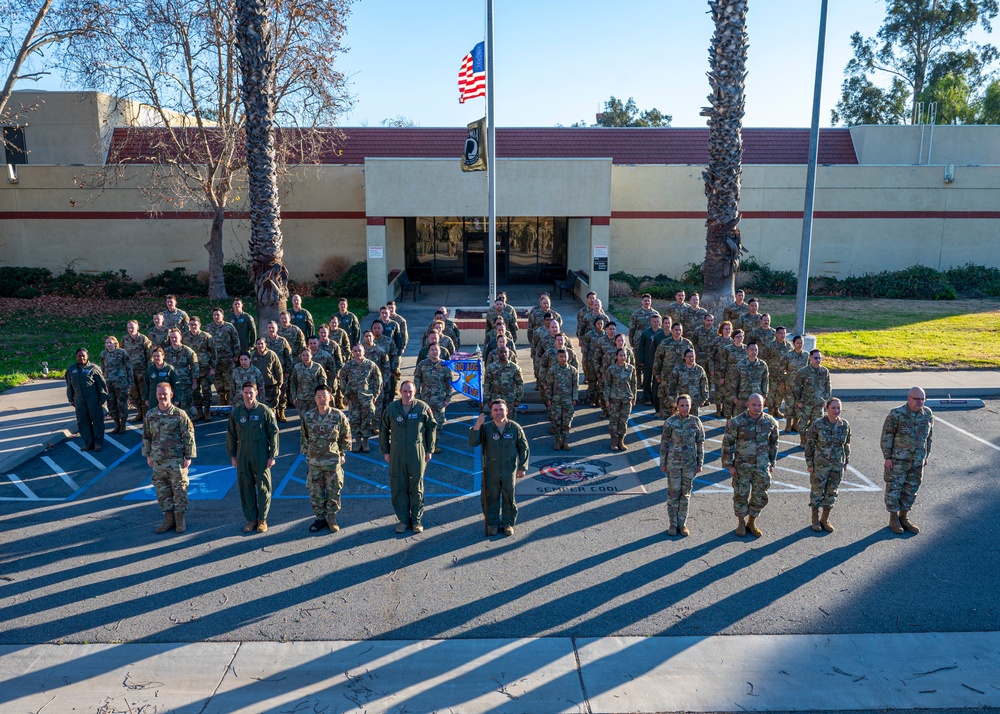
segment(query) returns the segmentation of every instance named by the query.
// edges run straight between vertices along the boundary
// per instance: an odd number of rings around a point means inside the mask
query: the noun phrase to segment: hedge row
[[[0,267],[0,297],[29,299],[45,295],[91,298],[129,298],[137,296],[163,296],[170,294],[198,297],[208,296],[208,286],[197,275],[189,273],[182,267],[171,269],[149,277],[140,282],[133,280],[125,270],[103,272],[95,274],[76,272],[72,267],[57,275],[44,268]],[[232,260],[224,265],[226,290],[231,295],[252,295],[254,291],[248,266]]]
[[[1000,269],[970,264],[944,271],[938,271],[925,266],[915,265],[900,271],[885,271],[848,277],[841,280],[830,277],[812,277],[809,282],[809,294],[819,296],[839,296],[869,298],[945,300],[965,298],[1000,297]],[[743,261],[737,277],[737,286],[759,295],[796,295],[798,278],[794,272],[776,270],[750,257]],[[692,264],[678,280],[665,275],[637,277],[623,272],[612,273],[610,280],[628,284],[636,295],[647,291],[656,299],[672,299],[677,290],[699,291],[703,283],[701,266]]]

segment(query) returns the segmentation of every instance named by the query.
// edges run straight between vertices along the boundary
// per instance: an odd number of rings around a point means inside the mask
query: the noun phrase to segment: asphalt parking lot
[[[298,456],[297,418],[284,425],[280,457],[273,471],[274,497],[268,534],[247,536],[225,448],[225,420],[198,426],[188,533],[157,536],[152,530],[160,521],[136,430],[114,437],[98,455],[84,455],[71,440],[23,465],[0,484],[0,604],[5,615],[0,644],[52,642],[167,642],[474,638],[552,636],[877,633],[993,630],[997,619],[997,515],[1000,503],[995,481],[1000,470],[1000,400],[987,400],[985,409],[938,412],[931,461],[912,516],[923,531],[915,537],[890,534],[882,501],[880,429],[891,402],[846,402],[843,416],[853,424],[852,468],[833,513],[834,534],[815,534],[809,529],[808,480],[796,435],[782,435],[781,453],[759,539],[735,537],[728,478],[717,461],[722,420],[705,418],[710,453],[692,500],[687,539],[666,536],[665,483],[656,465],[660,424],[646,408],[636,413],[626,464],[607,459],[606,424],[593,409],[578,416],[573,459],[624,466],[638,486],[629,491],[519,495],[519,523],[514,537],[483,538],[478,489],[478,459],[464,439],[475,413],[456,404],[442,440],[444,452],[427,468],[425,533],[396,536],[384,463],[377,452],[348,456],[340,534],[307,532],[312,519],[304,484],[307,468]],[[555,458],[543,413],[519,416],[528,433],[536,469]]]

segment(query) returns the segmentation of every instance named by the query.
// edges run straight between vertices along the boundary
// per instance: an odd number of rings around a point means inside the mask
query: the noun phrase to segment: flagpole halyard
[[[493,0],[486,0],[486,52],[487,148],[488,196],[488,220],[489,250],[487,264],[488,296],[487,305],[492,305],[496,298],[497,291],[496,280],[497,271],[496,228],[496,181],[495,177],[496,163],[494,103],[494,38],[493,15]]]

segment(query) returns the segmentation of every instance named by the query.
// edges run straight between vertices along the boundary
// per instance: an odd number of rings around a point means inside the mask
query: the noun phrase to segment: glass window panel
[[[510,219],[509,238],[509,281],[513,283],[537,283],[538,265],[538,219],[534,217],[515,217]]]
[[[462,283],[464,279],[464,237],[463,218],[458,217],[435,218],[434,235],[435,259],[435,274],[437,282],[448,284]]]

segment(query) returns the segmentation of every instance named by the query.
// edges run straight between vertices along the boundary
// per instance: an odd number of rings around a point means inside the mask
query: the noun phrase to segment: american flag
[[[460,103],[464,103],[466,99],[481,97],[486,95],[485,53],[484,42],[479,42],[472,51],[463,58],[458,77],[458,86],[460,93]]]

